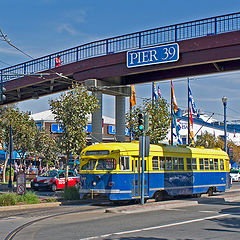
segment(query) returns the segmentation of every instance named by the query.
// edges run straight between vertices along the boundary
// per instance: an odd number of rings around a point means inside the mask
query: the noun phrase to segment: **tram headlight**
[[[96,181],[93,181],[92,184],[94,186],[96,186],[97,182],[96,184]]]

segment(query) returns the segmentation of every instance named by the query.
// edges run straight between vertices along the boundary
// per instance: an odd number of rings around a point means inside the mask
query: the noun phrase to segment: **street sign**
[[[144,141],[142,140],[143,136],[140,136],[139,139],[139,157],[142,157],[142,152],[144,152],[144,157],[149,157],[150,143],[150,136],[144,136]],[[142,151],[142,148],[144,147],[144,151]],[[144,145],[143,147],[142,145],[143,143]]]
[[[26,188],[26,178],[25,173],[19,173],[17,176],[17,194],[25,194]]]
[[[127,66],[128,68],[145,66],[147,65],[151,65],[165,63],[178,61],[179,57],[179,45],[176,43],[172,43],[174,44],[170,44],[161,46],[142,49],[140,49],[132,51],[128,51],[127,54]]]

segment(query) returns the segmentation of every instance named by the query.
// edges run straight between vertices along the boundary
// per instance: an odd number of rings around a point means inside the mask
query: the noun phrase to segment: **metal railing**
[[[5,83],[6,82],[20,77],[18,75],[32,74],[51,69],[55,67],[55,59],[58,55],[63,62],[62,65],[64,65],[90,58],[100,56],[126,51],[131,49],[135,49],[169,43],[211,35],[215,35],[228,32],[236,31],[240,29],[240,12],[237,13],[220,16],[194,21],[153,29],[106,39],[89,43],[56,53],[33,60],[13,66],[0,70],[1,77]]]

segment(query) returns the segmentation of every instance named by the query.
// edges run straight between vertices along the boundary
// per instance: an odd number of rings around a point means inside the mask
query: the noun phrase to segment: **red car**
[[[38,176],[31,181],[31,188],[34,190],[45,189],[49,189],[53,191],[60,190],[58,189],[63,189],[65,186],[65,170],[51,170],[46,172],[45,172],[39,176]],[[79,176],[74,173],[73,171],[69,171],[68,174],[68,186],[74,186],[78,187],[79,183]]]

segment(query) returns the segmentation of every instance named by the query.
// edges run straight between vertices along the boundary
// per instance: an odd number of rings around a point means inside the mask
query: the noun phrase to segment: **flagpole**
[[[190,114],[189,110],[190,108],[190,104],[189,99],[190,101],[189,96],[189,78],[187,78],[188,88],[188,145],[190,145]]]
[[[172,83],[171,85],[171,145],[173,145],[173,98],[172,87]]]

